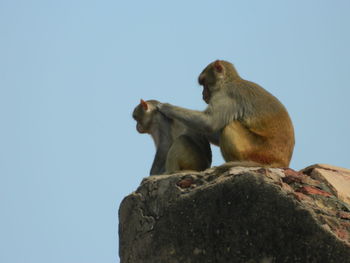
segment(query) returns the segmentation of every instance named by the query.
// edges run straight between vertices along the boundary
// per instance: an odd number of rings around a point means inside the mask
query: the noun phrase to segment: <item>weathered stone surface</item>
[[[223,169],[219,167],[209,169],[201,173],[198,172],[146,177],[137,190],[122,201],[119,211],[119,229],[120,245],[119,252],[122,263],[143,262],[147,263],[234,262],[350,262],[350,207],[346,200],[338,198],[339,190],[325,179],[313,175],[315,169],[324,169],[319,167],[309,167],[299,172],[288,169],[273,169],[237,167]]]
[[[303,172],[309,174],[313,178],[324,182],[333,190],[335,195],[341,200],[350,204],[350,170],[344,168],[323,164],[315,164],[317,165],[310,166],[304,169],[303,168]]]

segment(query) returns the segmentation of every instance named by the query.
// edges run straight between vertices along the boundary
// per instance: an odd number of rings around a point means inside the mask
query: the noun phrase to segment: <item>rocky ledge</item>
[[[136,191],[123,199],[119,211],[119,233],[120,243],[119,252],[122,263],[157,263],[256,262],[350,262],[350,170],[326,165],[314,165],[299,171],[288,169],[231,167],[225,166],[211,168],[203,172],[183,172],[171,175],[151,176],[144,179]]]

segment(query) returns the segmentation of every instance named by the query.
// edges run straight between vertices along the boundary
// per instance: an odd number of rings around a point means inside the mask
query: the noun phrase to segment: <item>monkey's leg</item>
[[[208,153],[209,156],[206,156],[206,153],[195,143],[193,139],[185,135],[181,135],[174,141],[168,153],[166,164],[166,172],[171,172],[183,170],[190,170],[201,171],[206,169],[210,167],[211,161],[211,152]]]
[[[261,164],[261,166],[274,167],[286,167],[285,163],[281,162],[279,156],[279,152],[275,150],[274,144],[269,141],[264,137],[258,135],[252,132],[239,122],[235,121],[226,126],[221,135],[220,142],[220,147],[224,158],[226,162],[237,161],[244,162],[246,161]]]
[[[221,134],[220,141],[220,147],[223,157],[226,162],[233,161],[237,161],[250,160],[246,157],[249,153],[256,152],[258,147],[261,142],[259,142],[259,138],[251,132],[238,121],[233,121],[224,128]]]
[[[174,144],[170,149],[168,153],[166,162],[165,167],[165,174],[168,174],[173,172],[180,171],[179,159],[178,154],[179,150],[175,149],[178,147],[174,147],[173,148]]]

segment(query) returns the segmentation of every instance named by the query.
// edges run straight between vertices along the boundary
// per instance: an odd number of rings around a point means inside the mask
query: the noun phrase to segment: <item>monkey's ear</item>
[[[217,72],[222,73],[224,68],[223,67],[222,62],[221,64],[220,60],[216,60],[214,63],[214,67]]]
[[[147,102],[142,99],[140,100],[140,104],[143,108],[143,109],[147,111],[148,110],[148,106]]]

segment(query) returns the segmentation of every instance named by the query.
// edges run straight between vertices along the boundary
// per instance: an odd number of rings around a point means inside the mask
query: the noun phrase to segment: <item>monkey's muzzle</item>
[[[202,97],[202,99],[208,104],[210,99],[210,95],[211,97],[209,89],[205,86],[203,86]]]
[[[137,123],[136,126],[136,130],[140,133],[146,133],[146,131],[145,131],[140,123]]]

